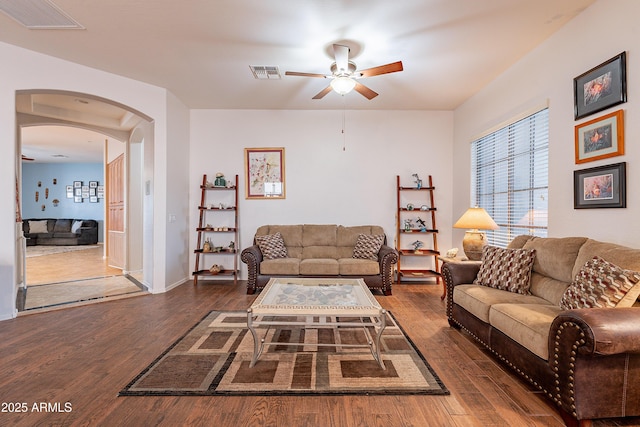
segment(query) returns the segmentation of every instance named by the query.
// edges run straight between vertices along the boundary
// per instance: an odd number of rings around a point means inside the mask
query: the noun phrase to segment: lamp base
[[[480,231],[476,230],[467,230],[463,239],[463,249],[465,254],[469,260],[477,261],[481,260],[482,256],[483,247],[487,245],[485,232]]]

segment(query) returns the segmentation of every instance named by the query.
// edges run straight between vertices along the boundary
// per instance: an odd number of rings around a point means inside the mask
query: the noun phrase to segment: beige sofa
[[[591,419],[632,416],[640,416],[640,308],[636,301],[640,285],[640,275],[629,273],[630,281],[620,281],[620,275],[616,276],[616,283],[623,283],[628,292],[616,308],[572,308],[577,301],[594,301],[593,296],[587,292],[577,293],[574,286],[564,295],[571,283],[595,283],[600,276],[593,271],[605,271],[594,268],[589,270],[588,266],[599,267],[606,264],[593,258],[597,256],[624,269],[640,272],[640,250],[580,237],[554,238],[533,238],[529,236],[518,236],[508,248],[535,250],[528,294],[498,289],[474,282],[482,266],[480,262],[448,262],[441,268],[447,288],[447,315],[451,326],[464,329],[558,405],[567,425],[589,425]]]
[[[377,289],[388,295],[392,293],[393,265],[397,263],[398,255],[396,250],[386,245],[386,237],[382,227],[372,225],[354,226],[315,224],[304,224],[302,225],[266,225],[259,227],[255,234],[254,245],[243,250],[240,258],[248,267],[247,293],[252,294],[263,288],[271,277],[316,277],[320,276],[339,277],[352,277],[363,278],[370,289]],[[286,251],[270,259],[264,256],[258,241],[265,236],[273,237],[279,234],[282,238]],[[380,240],[380,247],[370,259],[353,254],[361,235],[368,236],[378,236]]]

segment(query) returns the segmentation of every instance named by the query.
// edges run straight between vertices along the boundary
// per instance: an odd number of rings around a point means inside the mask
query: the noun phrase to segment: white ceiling
[[[113,0],[97,2],[82,0],[52,0],[57,6],[85,28],[72,30],[31,30],[0,12],[0,41],[166,88],[192,109],[341,109],[345,107],[342,97],[333,92],[318,101],[311,98],[329,84],[325,79],[284,76],[285,71],[327,74],[333,60],[330,48],[336,41],[351,46],[351,58],[360,70],[397,61],[403,61],[404,71],[367,78],[362,83],[380,94],[370,101],[354,91],[346,96],[346,109],[386,109],[453,110],[596,0],[199,0]],[[280,67],[281,80],[256,80],[249,69],[251,65]],[[26,0],[0,0],[0,3],[18,3]]]

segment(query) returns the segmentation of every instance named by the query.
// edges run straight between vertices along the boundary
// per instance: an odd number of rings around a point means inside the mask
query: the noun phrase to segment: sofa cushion
[[[301,259],[300,264],[299,270],[301,275],[319,276],[332,275],[339,275],[339,265],[337,259],[321,258],[316,258],[314,259]]]
[[[548,277],[536,272],[532,272],[530,282],[530,292],[531,294],[545,299],[554,305],[558,306],[563,295],[570,283],[561,281]]]
[[[560,307],[564,309],[589,308],[597,307],[601,308],[630,307],[634,304],[640,292],[640,273],[623,269],[599,257],[595,257],[584,265],[564,294],[560,302]]]
[[[506,291],[479,285],[468,284],[466,285],[459,285],[455,286],[453,294],[453,302],[460,306],[484,322],[489,324],[489,312],[492,305],[497,304],[509,303],[520,304],[536,304],[549,305],[549,302],[541,298],[531,295],[525,295]]]
[[[352,250],[356,244],[360,234],[375,235],[384,235],[384,231],[382,227],[373,225],[357,226],[351,226],[347,227],[339,225],[337,229],[337,246],[342,247],[350,247]]]
[[[524,249],[506,249],[490,246],[484,246],[482,256],[482,263],[474,284],[476,284],[523,294],[529,294],[530,281],[531,271],[536,254],[536,250]]]
[[[261,235],[274,234],[277,232],[281,233],[289,257],[300,258],[302,251],[302,225],[265,225],[258,228],[256,232],[256,237]]]
[[[572,272],[580,248],[585,243],[587,239],[582,237],[548,238],[533,237],[523,245],[523,249],[532,249],[536,250],[536,255],[533,267],[533,271],[560,281],[570,283],[574,276]]]
[[[302,259],[319,258],[329,258],[336,259],[338,258],[336,246],[306,246],[302,248]]]
[[[573,272],[572,280],[576,276],[581,268],[590,260],[595,256],[598,256],[625,269],[636,271],[640,271],[640,249],[635,249],[611,243],[601,242],[590,239],[588,239],[580,249]]]
[[[362,259],[348,258],[338,259],[339,269],[339,274],[347,276],[359,276],[376,275],[380,274],[380,267],[378,262],[376,261]]]
[[[492,326],[499,330],[524,347],[544,360],[548,360],[549,355],[548,348],[548,338],[551,325],[553,321],[561,310],[559,307],[549,304],[506,304],[492,304],[489,315],[489,322]]]
[[[375,261],[379,260],[378,259],[378,253],[383,243],[385,235],[375,235],[359,234],[356,244],[354,248],[352,257],[358,259],[367,259]]]
[[[274,234],[260,236],[256,236],[256,241],[262,253],[264,259],[271,259],[286,258],[288,255],[282,236],[278,231]]]
[[[30,220],[29,223],[29,233],[32,234],[44,233],[48,233],[47,224],[48,220]]]
[[[267,275],[282,275],[286,276],[293,275],[299,275],[300,273],[299,267],[300,259],[296,258],[277,258],[279,259],[263,260],[260,264],[260,274]]]
[[[327,225],[303,224],[302,247],[319,246],[337,246],[337,225]]]
[[[55,222],[53,230],[54,233],[69,233],[71,232],[72,220],[68,219],[57,219]]]

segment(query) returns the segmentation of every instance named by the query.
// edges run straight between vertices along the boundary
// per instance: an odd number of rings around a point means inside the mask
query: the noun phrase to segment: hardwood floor
[[[1,398],[0,425],[115,426],[288,426],[563,426],[555,409],[545,399],[500,364],[465,335],[447,325],[439,285],[395,285],[392,296],[375,295],[382,306],[392,312],[451,392],[450,396],[374,396],[264,397],[118,397],[117,393],[164,350],[211,310],[235,310],[248,308],[256,295],[245,295],[245,284],[201,282],[197,287],[187,283],[164,294],[149,295],[32,315],[0,322],[0,394]],[[640,425],[640,418],[622,421],[608,420],[594,422],[594,426]],[[49,411],[33,410],[41,403],[49,404]],[[26,412],[16,412],[15,405],[25,402]]]

